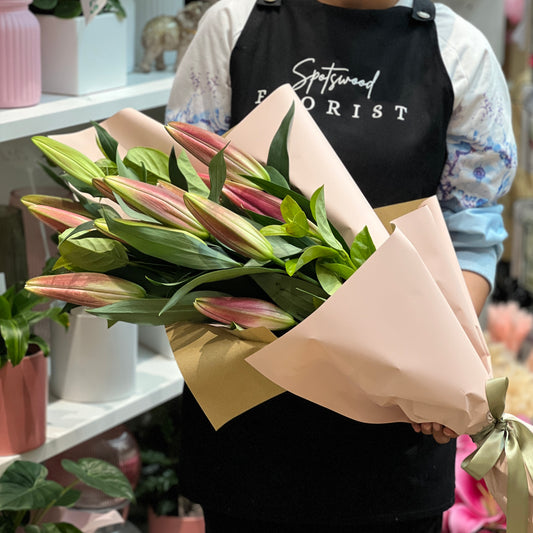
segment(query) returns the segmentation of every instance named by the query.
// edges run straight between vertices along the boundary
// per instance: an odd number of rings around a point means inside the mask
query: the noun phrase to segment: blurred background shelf
[[[68,96],[52,94],[43,94],[40,103],[35,106],[0,110],[0,142],[2,142],[60,129],[106,118],[126,107],[130,107],[140,110],[150,109],[166,105],[172,84],[174,73],[168,70],[148,73],[141,73],[135,72],[128,75],[128,85],[119,88],[80,96]]]
[[[136,389],[134,394],[121,400],[103,403],[81,403],[62,400],[51,396],[49,400],[47,415],[47,438],[45,443],[40,447],[23,454],[0,457],[0,475],[14,460],[21,459],[41,462],[124,422],[179,395],[183,388],[183,380],[175,360],[168,357],[155,354],[140,345],[136,377]]]

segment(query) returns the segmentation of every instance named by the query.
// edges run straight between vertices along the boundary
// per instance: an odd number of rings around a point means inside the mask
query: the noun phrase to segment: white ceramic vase
[[[50,391],[57,397],[76,402],[102,402],[118,400],[130,396],[135,390],[135,378],[138,348],[138,325],[119,322],[108,328],[106,320],[89,314],[81,307],[71,311],[70,327],[67,331],[60,325],[53,322],[51,326],[51,358]]]
[[[83,16],[67,19],[63,19],[50,15],[36,15],[40,25],[41,35],[42,92],[70,95],[82,95],[124,86],[127,82],[127,18],[121,20],[113,13],[101,13],[92,19],[87,25]]]

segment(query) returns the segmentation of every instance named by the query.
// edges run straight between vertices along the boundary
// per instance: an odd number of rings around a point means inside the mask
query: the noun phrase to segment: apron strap
[[[428,22],[434,20],[436,11],[435,6],[431,0],[414,0],[413,4],[413,8],[412,17],[416,20],[422,22]]]
[[[282,2],[281,0],[257,0],[256,5],[260,6],[271,7],[280,7]]]

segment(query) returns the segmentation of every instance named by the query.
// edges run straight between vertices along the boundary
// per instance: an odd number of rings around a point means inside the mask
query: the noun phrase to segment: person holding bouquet
[[[447,7],[427,0],[219,0],[205,15],[177,72],[166,112],[166,120],[187,122],[221,134],[236,124],[277,87],[290,83],[374,208],[437,195],[440,202],[474,306],[480,313],[491,288],[506,234],[498,201],[510,188],[516,169],[516,148],[512,130],[509,95],[501,67],[483,34]],[[454,433],[436,424],[392,424],[370,425],[351,420],[288,393],[273,398],[214,430],[186,386],[183,396],[183,434],[180,482],[187,496],[203,506],[207,533],[388,532],[430,533],[441,531],[442,513],[454,503]]]

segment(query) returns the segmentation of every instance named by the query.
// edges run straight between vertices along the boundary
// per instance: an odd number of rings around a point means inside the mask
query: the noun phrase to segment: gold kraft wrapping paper
[[[374,211],[290,86],[285,85],[276,90],[226,136],[241,149],[264,161],[273,135],[291,104],[295,102],[295,113],[288,145],[292,183],[308,197],[320,186],[325,185],[325,199],[329,217],[348,243],[367,224],[377,250],[344,285],[307,319],[279,338],[264,330],[232,332],[206,325],[178,324],[167,327],[167,333],[179,367],[187,384],[215,428],[219,428],[237,415],[286,390],[352,418],[369,423],[438,421],[459,433],[474,434],[487,425],[489,412],[484,385],[492,376],[489,351],[465,284],[436,197]],[[160,124],[133,110],[127,108],[102,123],[121,144],[121,153],[132,146],[152,146],[168,153],[172,146],[178,149]],[[93,129],[54,137],[93,157],[100,158]],[[503,459],[485,478],[494,497],[504,509],[506,502],[506,464]],[[531,488],[528,531],[533,533]]]

